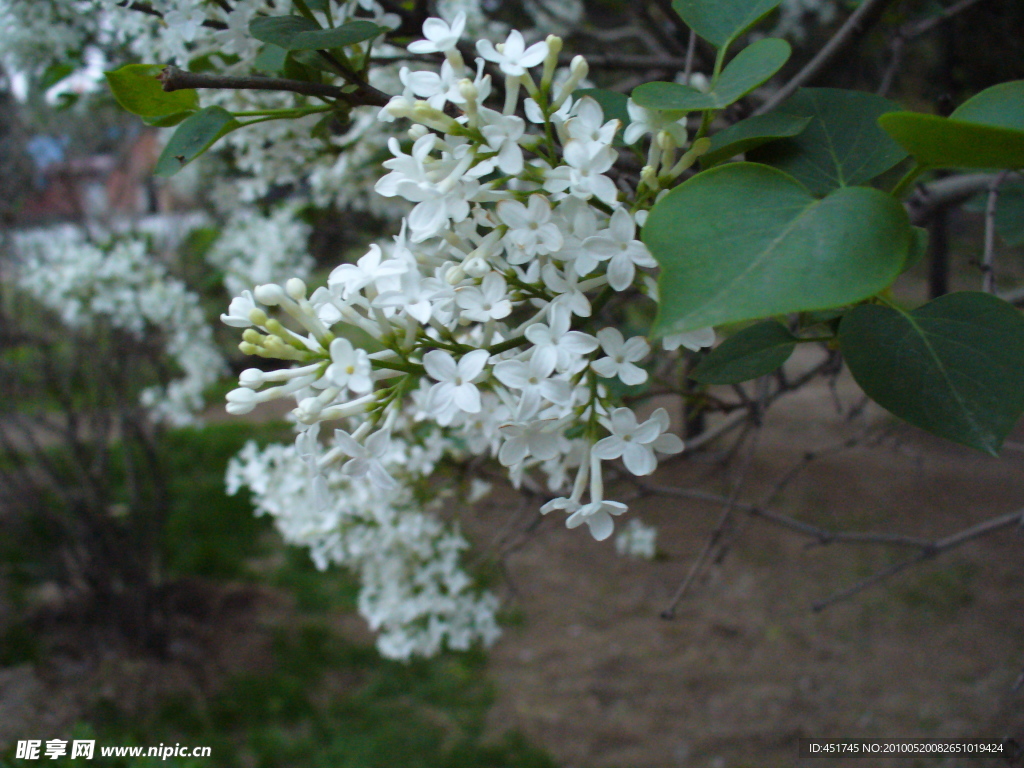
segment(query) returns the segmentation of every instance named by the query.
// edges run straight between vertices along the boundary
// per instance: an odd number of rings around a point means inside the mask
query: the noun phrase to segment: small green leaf
[[[781,324],[774,320],[767,320],[746,328],[725,341],[700,362],[690,373],[690,377],[702,383],[713,384],[733,384],[756,378],[776,370],[788,359],[798,340]]]
[[[836,89],[803,88],[780,106],[775,113],[811,118],[809,125],[797,136],[768,144],[752,151],[747,159],[773,166],[790,174],[803,183],[816,195],[821,195],[839,187],[864,184],[894,166],[906,157],[907,153],[877,126],[879,116],[899,109],[898,105],[880,96],[864,92]]]
[[[781,0],[673,0],[672,7],[686,23],[690,27],[700,36],[720,48],[725,47],[745,31],[753,26],[780,4]]]
[[[72,74],[79,68],[80,64],[76,64],[65,62],[53,63],[45,69],[38,86],[41,91],[46,91]]]
[[[843,188],[818,201],[795,179],[773,168],[750,163],[724,164],[699,174],[677,187],[655,205],[643,229],[643,240],[661,267],[659,282],[661,301],[654,331],[661,335],[793,312],[828,308],[863,300],[888,286],[901,273],[912,238],[906,211],[892,196],[864,187]]]
[[[927,252],[929,240],[929,230],[914,225],[911,229],[912,233],[912,238],[906,261],[902,271],[905,272],[912,268],[924,258]]]
[[[132,64],[104,74],[116,100],[127,112],[144,117],[160,117],[182,112],[194,111],[199,108],[198,93],[192,89],[186,89],[169,92],[165,92],[158,77],[165,67],[160,65]]]
[[[159,127],[172,127],[179,124],[190,116],[195,114],[196,110],[188,110],[167,115],[163,115],[143,118],[143,122],[150,126]]]
[[[711,136],[711,149],[701,157],[702,166],[706,168],[775,140],[795,136],[802,132],[813,119],[809,117],[772,112],[768,114],[751,117],[737,123]]]
[[[642,107],[661,110],[694,111],[721,109],[734,103],[772,77],[787,61],[791,52],[791,46],[783,39],[765,38],[747,47],[728,63],[712,90],[705,93],[689,86],[665,82],[646,83],[635,88],[631,94],[634,101]]]
[[[855,380],[868,396],[897,416],[929,432],[995,455],[1024,410],[1024,319],[1019,311],[1008,303],[984,293],[963,292],[946,295],[910,312],[874,305],[858,306],[845,317],[839,329],[840,345]]]
[[[322,29],[315,22],[302,16],[292,15],[285,16],[259,16],[252,19],[249,25],[249,31],[253,37],[262,42],[275,45],[285,50],[292,50],[291,44],[296,35],[306,32],[314,32]]]
[[[220,107],[208,107],[195,113],[179,125],[163,150],[157,162],[155,174],[162,177],[172,176],[188,163],[203,153],[220,137],[242,126],[231,113]]]
[[[287,51],[283,48],[272,43],[265,43],[261,48],[254,61],[254,68],[259,71],[275,74],[282,72],[284,68]]]
[[[257,17],[250,22],[250,33],[258,40],[278,46],[286,50],[324,50],[352,45],[376,37],[385,30],[372,22],[362,20],[352,21],[335,28],[322,29],[314,22],[304,17],[291,16]]]
[[[1012,129],[1024,132],[1024,80],[1017,80],[996,85],[982,91],[969,99],[951,113],[950,119]]]

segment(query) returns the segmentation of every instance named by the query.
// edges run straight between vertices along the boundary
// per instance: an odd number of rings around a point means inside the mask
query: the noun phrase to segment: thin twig
[[[910,567],[975,539],[1005,528],[1024,523],[1024,508],[989,519],[955,534],[933,542],[913,556],[889,566],[839,592],[813,604],[812,608],[816,613],[834,604],[850,598],[870,587],[881,582]]]
[[[692,73],[697,37],[696,33],[691,29],[690,32],[684,66],[684,84],[690,85],[690,77]]]
[[[753,113],[759,115],[769,112],[792,95],[799,87],[816,75],[853,41],[866,32],[881,15],[884,10],[894,0],[864,0],[835,34],[809,63],[767,101]]]
[[[1000,187],[1008,174],[1008,171],[1003,171],[994,177],[989,186],[985,214],[984,252],[981,263],[982,279],[982,291],[989,293],[995,293],[994,259],[995,253],[995,221]]]
[[[237,77],[188,72],[173,66],[167,66],[160,76],[164,90],[169,92],[184,89],[214,89],[288,91],[307,95],[339,99],[353,106],[358,105],[385,106],[390,99],[388,95],[369,85],[362,83],[355,83],[358,89],[351,93],[343,91],[339,86],[279,78],[259,77],[255,76]]]

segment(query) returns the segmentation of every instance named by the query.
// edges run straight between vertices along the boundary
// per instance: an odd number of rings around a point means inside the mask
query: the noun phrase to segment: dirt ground
[[[673,620],[658,618],[723,512],[719,504],[650,496],[631,502],[631,514],[659,528],[659,556],[651,562],[617,556],[612,541],[594,542],[582,528],[571,532],[553,515],[531,528],[532,510],[508,516],[520,503],[509,489],[498,491],[463,521],[467,532],[493,555],[504,551],[505,592],[514,622],[490,653],[490,672],[499,692],[491,720],[496,732],[517,728],[568,768],[770,768],[776,766],[986,766],[994,761],[797,760],[797,738],[805,737],[1024,737],[1024,693],[1013,689],[1024,668],[1024,600],[1020,529],[1010,528],[956,549],[816,614],[810,604],[914,552],[883,545],[820,544],[737,511],[724,558],[707,566],[680,604]],[[835,392],[820,384],[780,401],[768,414],[738,498],[758,504],[806,452],[833,448],[848,438],[888,432],[880,443],[829,451],[807,465],[772,504],[772,509],[835,530],[886,531],[934,539],[1024,506],[1024,445],[1019,434],[998,460],[929,437],[911,428],[884,429],[893,422],[877,408],[850,423],[846,418],[858,390],[843,379]],[[29,666],[0,670],[0,743],[31,722],[61,731],[74,721],[84,689],[124,678],[130,661],[113,657],[86,674],[70,660],[41,680]],[[222,639],[176,650],[175,669],[143,670],[136,678],[194,680],[189,668],[211,665],[222,672],[262,661],[266,639],[245,635],[255,609],[263,626],[287,619],[287,599],[229,588],[207,612]],[[664,468],[652,479],[661,484],[728,493],[729,473],[720,466],[722,444]],[[355,616],[345,618],[349,631],[366,637]],[[191,655],[214,654],[192,664]],[[118,700],[131,694],[111,689]]]
[[[522,625],[509,629],[492,652],[491,671],[501,691],[494,724],[516,724],[569,768],[627,768],[867,765],[867,760],[797,760],[798,737],[1015,737],[1024,744],[1024,693],[1012,690],[1024,667],[1024,591],[1021,529],[1011,528],[967,544],[816,614],[810,604],[914,552],[892,546],[811,543],[807,538],[737,512],[725,558],[709,565],[684,597],[672,621],[658,618],[721,517],[722,505],[651,496],[631,504],[631,512],[659,528],[659,557],[653,562],[617,557],[611,540],[601,543],[548,519],[506,558],[513,603],[523,616]],[[1024,507],[1024,451],[1014,442],[998,460],[937,440],[909,427],[898,427],[881,445],[837,450],[809,463],[771,507],[776,511],[836,530],[887,531],[931,539],[944,537],[990,517]],[[758,504],[805,452],[823,449],[863,433],[864,423],[883,429],[893,421],[879,410],[868,410],[856,426],[846,422],[827,386],[815,386],[778,403],[769,413],[739,499]],[[729,487],[712,454],[660,470],[657,483],[724,491]],[[928,759],[918,765],[995,765],[1003,762]],[[857,399],[857,387],[844,379],[837,390],[846,407]],[[915,765],[915,760],[870,760],[870,765]]]

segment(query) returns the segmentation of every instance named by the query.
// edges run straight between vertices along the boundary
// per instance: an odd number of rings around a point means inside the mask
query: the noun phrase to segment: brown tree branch
[[[865,34],[881,16],[885,9],[894,0],[865,0],[805,67],[754,112],[756,116],[770,111],[788,98],[802,85],[815,76],[843,50],[850,44]]]
[[[285,91],[326,98],[338,99],[354,106],[360,105],[385,106],[390,99],[388,95],[365,83],[355,83],[357,90],[348,93],[338,86],[280,78],[260,77],[255,76],[245,77],[224,76],[190,72],[168,65],[159,76],[164,90],[169,92],[184,89],[207,89],[254,90]]]
[[[991,182],[988,189],[988,195],[985,212],[985,222],[984,249],[981,263],[982,279],[982,290],[988,293],[995,293],[994,259],[995,251],[995,221],[1000,187],[1010,171],[1002,171]]]

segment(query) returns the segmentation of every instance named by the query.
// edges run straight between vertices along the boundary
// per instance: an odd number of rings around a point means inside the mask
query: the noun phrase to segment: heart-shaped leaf
[[[706,356],[690,373],[690,377],[702,383],[713,384],[730,384],[743,382],[770,373],[778,368],[789,358],[798,340],[781,324],[774,320],[767,320],[744,329],[728,339]]]
[[[776,113],[811,118],[810,124],[797,136],[772,143],[751,151],[747,159],[774,166],[790,174],[806,185],[814,194],[821,195],[839,187],[864,184],[894,166],[906,157],[907,153],[878,127],[878,116],[900,109],[898,105],[878,95],[863,92],[837,89],[803,88],[777,108]]]
[[[362,20],[352,21],[335,28],[322,29],[313,21],[304,17],[289,15],[290,16],[257,17],[250,22],[249,31],[257,40],[275,45],[285,50],[324,50],[355,44],[375,37],[383,32],[383,28],[371,22]]]
[[[843,319],[839,331],[840,345],[854,378],[867,395],[897,416],[929,432],[995,455],[1024,410],[1024,318],[1013,306],[989,294],[966,292],[945,295],[911,312],[869,304],[855,308]]]
[[[758,41],[744,49],[727,65],[711,91],[705,93],[689,86],[666,82],[651,82],[639,86],[633,90],[631,96],[636,103],[645,108],[663,110],[694,111],[724,108],[737,101],[773,76],[787,61],[792,49],[786,41],[773,38],[766,38]]]
[[[906,211],[892,196],[866,187],[843,188],[818,201],[795,179],[773,168],[750,163],[734,163],[700,173],[672,191],[654,206],[643,229],[643,239],[662,269],[659,279],[661,301],[654,331],[661,336],[724,323],[761,318],[791,312],[829,308],[862,300],[885,288],[901,273],[912,236]]]
[[[147,118],[153,118],[171,115],[182,112],[193,112],[199,108],[198,92],[193,89],[184,89],[171,92],[165,92],[158,77],[165,67],[161,65],[132,64],[105,73],[106,79],[116,100],[127,112]]]
[[[741,121],[711,136],[711,147],[701,158],[702,167],[708,168],[730,158],[775,140],[796,136],[806,128],[813,118],[772,112],[768,114],[751,117]]]
[[[672,7],[692,30],[703,38],[719,48],[725,47],[778,6],[782,0],[673,0]]]
[[[920,165],[928,167],[1013,169],[1024,167],[1024,81],[1013,81],[995,86],[980,92],[956,109],[948,118],[912,112],[902,112],[886,115],[879,120],[881,127],[912,154]]]
[[[220,107],[208,107],[195,113],[179,125],[164,148],[156,164],[155,175],[163,177],[172,176],[187,164],[207,150],[217,139],[243,125],[230,113]]]

